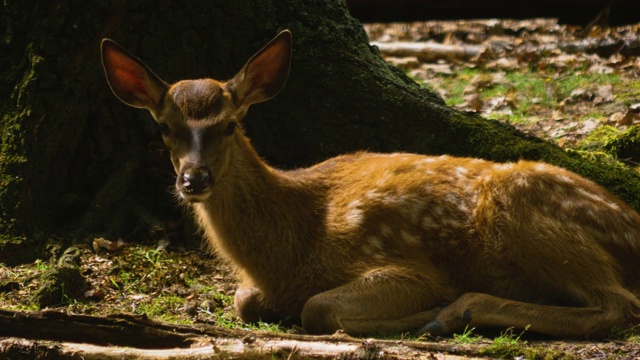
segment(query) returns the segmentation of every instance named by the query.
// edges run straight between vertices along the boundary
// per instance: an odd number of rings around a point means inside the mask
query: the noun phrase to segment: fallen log
[[[462,60],[469,60],[479,54],[484,47],[475,45],[447,45],[435,43],[405,42],[391,42],[387,43],[381,42],[372,42],[371,45],[377,46],[381,53],[386,56],[403,57],[415,57],[422,61],[431,62],[442,59],[451,60],[455,59]]]
[[[37,354],[42,358],[100,360],[142,359],[157,360],[170,359],[181,360],[221,358],[246,359],[265,359],[270,360],[275,358],[290,359],[333,359],[337,358],[350,359],[430,359],[467,360],[482,359],[478,357],[446,354],[439,352],[419,351],[406,346],[400,345],[393,346],[365,345],[354,343],[332,343],[312,341],[286,340],[271,339],[248,344],[239,339],[213,339],[210,344],[186,349],[181,348],[171,349],[143,349],[124,347],[103,346],[79,343],[39,341],[15,338],[0,339],[0,354],[7,356],[12,359],[31,354]]]
[[[502,57],[512,55],[516,57],[521,57],[522,53],[535,52],[539,57],[541,53],[554,53],[555,49],[570,54],[596,54],[602,57],[608,57],[614,54],[620,54],[626,56],[640,56],[640,36],[634,34],[619,38],[609,37],[605,38],[581,39],[573,41],[551,42],[538,44],[534,42],[517,44],[502,41],[496,46],[500,51],[495,53],[493,57]],[[488,47],[493,49],[493,44],[475,45],[462,44],[456,45],[448,45],[436,43],[416,42],[371,42],[370,44],[377,47],[383,56],[400,58],[407,57],[414,57],[423,62],[434,62],[438,60],[470,60],[482,53]]]
[[[153,321],[144,316],[123,314],[105,317],[73,315],[55,311],[25,312],[0,310],[0,345],[0,357],[14,359],[36,354],[41,358],[126,359],[202,359],[216,357],[231,358],[269,359],[278,358],[317,359],[350,358],[423,359],[442,358],[438,355],[446,354],[446,359],[469,359],[486,345],[463,345],[431,342],[361,339],[339,334],[328,336],[317,336],[232,329],[227,329],[206,324],[184,325]]]

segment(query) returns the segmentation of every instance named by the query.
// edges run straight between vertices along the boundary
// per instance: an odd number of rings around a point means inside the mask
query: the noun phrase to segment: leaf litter
[[[579,147],[582,141],[598,127],[609,125],[621,131],[640,121],[637,110],[631,108],[640,102],[640,28],[639,24],[610,28],[595,26],[588,28],[558,24],[555,19],[534,19],[521,21],[509,20],[442,21],[384,24],[366,24],[365,28],[372,44],[381,45],[381,53],[391,63],[406,70],[409,76],[439,94],[449,105],[461,110],[476,112],[486,117],[510,123],[520,130],[570,148]],[[402,53],[403,43],[444,44],[452,47],[451,53],[435,59],[431,56],[416,54],[409,63],[402,58],[388,54],[384,43],[394,44],[392,53]],[[457,56],[461,49],[472,49],[478,53],[474,57]],[[422,51],[432,51],[428,45]]]

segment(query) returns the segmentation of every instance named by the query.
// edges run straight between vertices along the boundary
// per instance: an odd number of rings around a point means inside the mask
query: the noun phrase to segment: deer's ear
[[[139,108],[145,108],[156,114],[162,102],[164,96],[168,89],[168,85],[156,75],[140,60],[112,40],[108,39],[103,39],[101,46],[102,62],[108,83],[114,94],[122,101],[131,106]]]
[[[249,60],[240,71],[238,74],[227,83],[228,88],[233,94],[239,106],[247,107],[252,104],[268,100],[277,95],[284,86],[288,77],[291,62],[292,36],[290,30],[283,30],[273,39],[253,56]]]

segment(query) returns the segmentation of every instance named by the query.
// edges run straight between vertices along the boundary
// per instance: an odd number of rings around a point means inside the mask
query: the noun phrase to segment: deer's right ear
[[[155,115],[160,107],[163,98],[168,89],[168,85],[156,75],[140,60],[112,40],[108,39],[103,39],[101,46],[102,62],[106,77],[109,85],[113,92],[120,100],[129,105],[134,107],[147,109]]]

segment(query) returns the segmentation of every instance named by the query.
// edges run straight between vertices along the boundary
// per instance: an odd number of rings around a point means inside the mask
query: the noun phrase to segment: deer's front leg
[[[246,323],[256,323],[260,321],[272,323],[273,322],[280,322],[281,318],[265,300],[262,292],[258,288],[249,286],[241,286],[236,291],[234,298],[234,308],[241,319]]]
[[[309,334],[331,334],[340,329],[352,335],[386,332],[399,332],[414,331],[435,318],[441,304],[450,302],[453,297],[452,291],[446,287],[444,281],[445,277],[428,271],[418,273],[407,268],[393,267],[386,267],[372,271],[349,283],[311,297],[304,306],[302,313],[302,326]]]

